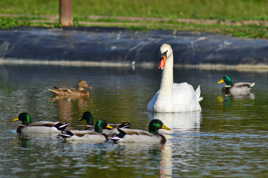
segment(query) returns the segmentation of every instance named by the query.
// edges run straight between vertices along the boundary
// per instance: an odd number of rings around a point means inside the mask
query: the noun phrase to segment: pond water
[[[146,108],[147,103],[151,96],[159,87],[161,72],[153,69],[107,68],[73,67],[16,66],[0,66],[0,73],[0,135],[0,177],[90,177],[99,178],[127,177],[131,178],[144,177],[231,177],[268,177],[268,94],[267,83],[268,73],[254,73],[231,71],[208,71],[184,69],[175,69],[174,74],[175,82],[187,81],[195,87],[200,84],[204,99],[201,104],[203,109],[201,113],[154,115],[147,113]],[[18,139],[15,128],[19,124],[8,121],[25,110],[32,115],[34,120],[45,120],[70,122],[75,126],[81,124],[78,120],[82,113],[87,110],[91,111],[95,118],[102,119],[112,122],[130,121],[132,128],[146,129],[148,121],[153,117],[157,117],[163,120],[169,126],[174,128],[171,134],[167,136],[167,143],[163,146],[154,146],[139,144],[118,145],[110,143],[98,144],[75,144],[65,143],[60,140],[48,138]],[[236,81],[256,81],[252,97],[242,99],[223,97],[221,93],[221,87],[215,82],[225,74],[230,74]],[[55,100],[47,90],[53,86],[72,87],[81,79],[88,81],[93,86],[91,98],[87,99],[63,99]]]

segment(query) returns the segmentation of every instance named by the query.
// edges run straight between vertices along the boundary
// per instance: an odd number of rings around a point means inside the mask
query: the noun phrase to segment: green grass
[[[226,34],[231,35],[236,37],[251,38],[263,38],[268,39],[268,31],[267,27],[252,25],[236,26],[232,26],[216,24],[195,24],[179,23],[172,20],[160,23],[158,22],[149,22],[133,21],[110,19],[105,19],[92,20],[88,21],[84,18],[74,18],[74,27],[83,27],[87,26],[90,27],[94,26],[109,27],[120,27],[127,28],[131,30],[142,30],[144,31],[157,29],[162,30],[190,31],[197,32],[206,32]],[[23,26],[37,27],[54,28],[61,27],[59,23],[32,22],[31,20],[42,20],[42,18],[19,17],[17,18],[11,17],[13,18],[0,18],[0,25],[2,29],[8,29],[16,27],[25,27]],[[82,24],[79,22],[89,22],[89,24]]]
[[[154,17],[179,18],[193,18],[216,19],[221,19],[242,20],[247,19],[268,20],[268,0],[169,0],[165,1],[161,0],[111,0],[73,0],[73,10],[75,16],[88,16],[93,15],[116,16]],[[58,11],[58,0],[0,0],[0,13],[5,14],[18,14],[41,15],[57,15]]]
[[[42,18],[19,17],[19,18],[14,17],[10,18],[6,18],[0,17],[0,29],[9,29],[19,27],[28,27],[26,26],[35,27],[40,27],[55,28],[60,27],[60,24],[56,23],[52,23],[36,22],[31,22],[31,20],[42,20]]]
[[[187,31],[216,32],[240,37],[259,38],[268,38],[267,27],[262,26],[250,25],[236,26],[232,25],[208,24],[195,24],[179,23],[174,20],[180,18],[203,19],[232,20],[232,21],[249,20],[268,20],[268,0],[170,0],[166,1],[158,0],[103,0],[73,0],[73,8],[74,22],[75,26],[108,26],[125,27],[130,29],[139,30],[164,29]],[[0,28],[5,29],[22,26],[38,26],[51,28],[61,26],[56,22],[52,23],[34,22],[31,20],[43,20],[35,16],[41,16],[50,15],[54,16],[58,15],[58,0],[0,0],[0,14],[6,14],[23,15],[27,17],[12,17],[6,18],[0,17]],[[148,17],[169,18],[170,20],[163,22],[151,22],[123,20],[119,20],[115,18],[116,16],[135,17]],[[87,16],[108,16],[112,18],[104,18],[96,20],[85,18]],[[90,23],[104,22],[101,24],[81,24],[81,22],[92,22]]]
[[[117,24],[118,27],[122,27],[134,30],[152,30],[156,29],[163,30],[189,31],[198,32],[205,32],[218,33],[235,36],[235,37],[250,38],[267,38],[268,40],[268,31],[267,27],[252,25],[244,25],[243,27],[239,26],[231,26],[216,24],[208,25],[210,24],[194,24],[180,23],[172,21],[164,22],[165,23],[151,22],[146,22],[142,23],[133,21],[129,22],[130,21],[121,21],[115,20],[114,22],[118,23],[123,22],[119,25]],[[105,23],[101,25],[98,26],[100,26],[110,27],[115,26],[112,23]],[[106,21],[108,20],[104,19],[103,20],[100,19],[95,21],[91,20],[90,22],[108,22]],[[85,24],[81,25],[79,25],[79,21],[77,21],[75,26],[86,26]],[[87,25],[90,26],[96,26],[93,24],[91,25]]]

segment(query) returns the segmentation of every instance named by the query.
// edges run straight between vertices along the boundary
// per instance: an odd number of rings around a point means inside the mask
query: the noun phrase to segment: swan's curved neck
[[[173,54],[172,54],[167,58],[166,63],[164,69],[162,73],[162,76],[160,88],[160,93],[165,94],[171,94],[173,83]]]

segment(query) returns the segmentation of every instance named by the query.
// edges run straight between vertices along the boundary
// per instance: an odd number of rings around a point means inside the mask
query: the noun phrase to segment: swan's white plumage
[[[172,89],[172,95],[168,96],[159,95],[160,90],[154,95],[150,101],[147,106],[147,110],[153,112],[178,112],[197,111],[201,111],[201,108],[199,103],[202,99],[202,97],[200,97],[200,90],[195,91],[193,87],[189,84],[185,82],[183,83],[174,83]]]
[[[160,88],[152,98],[149,102],[147,106],[147,110],[153,112],[180,112],[197,111],[201,111],[201,107],[199,103],[202,100],[200,87],[198,86],[196,90],[189,84],[185,82],[183,83],[173,83],[173,54],[171,46],[167,44],[163,44],[160,49],[161,54],[166,54],[167,57],[165,65],[163,70],[161,83]]]

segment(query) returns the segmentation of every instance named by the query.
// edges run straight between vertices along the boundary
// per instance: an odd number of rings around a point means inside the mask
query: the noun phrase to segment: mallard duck
[[[75,97],[90,96],[90,92],[85,89],[92,88],[86,81],[82,80],[80,80],[78,84],[78,87],[76,88],[61,88],[55,87],[52,89],[47,89],[51,92],[57,96],[62,96]]]
[[[88,111],[87,111],[85,112],[84,112],[80,120],[78,121],[82,121],[85,120],[86,121],[86,125],[84,126],[85,128],[83,129],[94,129],[94,119],[92,113]]]
[[[216,83],[220,84],[225,83],[225,87],[224,85],[223,90],[224,94],[228,95],[237,96],[242,96],[249,95],[252,87],[256,84],[255,83],[247,82],[240,82],[234,83],[231,77],[227,75],[226,75]]]
[[[200,97],[201,91],[199,85],[195,91],[193,86],[185,82],[183,83],[173,83],[173,53],[171,46],[168,44],[164,44],[160,46],[161,58],[159,69],[163,70],[161,82],[159,91],[156,92],[149,102],[147,106],[147,110],[153,112],[180,112],[197,111],[201,111],[201,107],[199,102],[204,98]]]
[[[148,131],[141,130],[135,129],[126,129],[118,128],[119,134],[111,138],[115,143],[155,143],[159,144],[159,143],[163,144],[167,141],[166,140],[165,136],[159,133],[159,129],[171,130],[167,126],[163,124],[163,122],[157,119],[152,119],[154,120],[151,120],[148,127]]]
[[[48,135],[55,135],[59,134],[63,130],[70,124],[66,123],[56,122],[48,121],[44,121],[32,122],[32,118],[31,115],[25,112],[21,113],[20,112],[19,116],[11,120],[12,121],[18,121],[18,120],[22,122],[22,125],[19,125],[17,128],[17,133],[22,136],[25,136],[34,137],[37,135],[43,134]]]
[[[128,128],[130,127],[130,123],[128,122],[122,122],[120,123],[109,123],[107,124],[111,126],[112,127],[114,128],[112,129],[104,129],[103,132],[108,135],[112,135],[113,134],[118,133],[117,130],[117,128]],[[80,120],[81,121],[85,120],[86,122],[85,129],[89,130],[94,128],[94,118],[91,112],[87,111],[85,112],[84,112]]]
[[[98,143],[102,143],[108,141],[108,136],[105,134],[103,132],[104,129],[112,129],[112,127],[102,120],[98,120],[95,125],[94,130],[67,130],[58,135],[66,140],[66,141],[71,142],[75,142],[90,143],[94,144]]]

